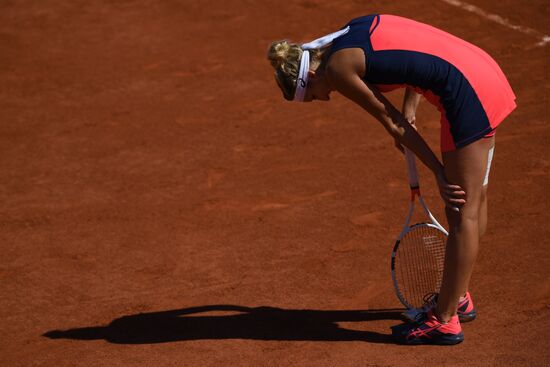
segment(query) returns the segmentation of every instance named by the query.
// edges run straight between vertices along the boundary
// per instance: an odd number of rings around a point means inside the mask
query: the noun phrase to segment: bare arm
[[[407,87],[405,93],[403,104],[402,112],[404,116],[407,121],[414,124],[416,120],[416,111],[421,98],[421,95],[415,92],[411,87]]]
[[[444,175],[443,170],[444,167],[431,149],[417,131],[410,123],[376,88],[366,85],[360,80],[364,84],[366,90],[362,91],[353,91],[347,96],[359,104],[376,118],[393,137],[401,144],[413,151],[418,158],[436,175]],[[360,92],[363,96],[358,95]]]
[[[440,193],[446,205],[454,210],[459,211],[458,206],[465,204],[465,193],[460,186],[448,183],[446,179],[443,166],[425,141],[418,133],[413,125],[374,87],[364,82],[361,78],[365,73],[365,62],[362,50],[354,49],[344,49],[334,53],[327,68],[327,79],[331,86],[348,98],[355,102],[376,118],[397,141],[410,149],[435,175],[439,188]],[[420,98],[419,95],[411,95],[409,90],[409,97],[405,97],[404,108],[408,112],[415,112]]]
[[[419,158],[435,175],[444,177],[443,166],[439,160],[424,140],[405,118],[376,88],[365,83],[361,78],[364,73],[365,63],[362,51],[355,49],[344,49],[332,55],[327,71],[327,76],[330,84],[339,92],[359,105],[376,118],[395,139],[415,153]],[[416,108],[417,102],[413,99],[411,105]]]
[[[415,92],[411,87],[407,87],[405,93],[403,101],[402,113],[406,120],[416,129],[416,111],[421,98],[421,95]],[[398,148],[403,154],[404,152],[403,147],[398,139],[394,139],[396,148]]]

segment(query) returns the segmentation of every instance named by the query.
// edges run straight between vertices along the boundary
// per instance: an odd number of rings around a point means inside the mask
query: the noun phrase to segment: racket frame
[[[416,308],[407,301],[400,290],[395,271],[397,253],[401,241],[407,233],[420,226],[425,226],[433,228],[440,231],[448,237],[448,232],[437,220],[430,211],[421,194],[418,176],[414,154],[409,149],[405,147],[405,155],[407,163],[407,169],[410,189],[411,193],[408,212],[403,228],[396,241],[392,251],[391,264],[391,272],[392,280],[397,297],[403,305],[409,309]],[[431,222],[425,222],[409,225],[414,212],[416,197],[421,205],[425,214]]]

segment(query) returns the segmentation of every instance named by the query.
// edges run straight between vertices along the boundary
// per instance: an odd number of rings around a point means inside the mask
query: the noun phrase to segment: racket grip
[[[419,183],[417,169],[415,161],[415,156],[413,152],[411,151],[406,147],[404,147],[406,160],[407,164],[407,169],[409,181],[409,184],[412,190],[414,188],[419,188]]]

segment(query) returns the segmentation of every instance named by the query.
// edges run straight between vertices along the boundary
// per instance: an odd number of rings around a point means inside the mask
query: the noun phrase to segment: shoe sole
[[[458,334],[443,334],[431,339],[424,338],[418,339],[414,339],[402,341],[404,344],[411,345],[455,345],[460,343],[464,340],[464,336],[462,332]]]
[[[471,312],[469,313],[463,314],[459,314],[458,316],[458,320],[463,323],[466,322],[474,321],[477,317],[477,315],[475,312]]]
[[[462,323],[473,321],[477,318],[477,313],[475,309],[468,313],[460,313],[458,314],[459,320]]]
[[[464,340],[464,335],[462,331],[456,334],[446,334],[436,331],[431,334],[431,338],[424,337],[420,338],[414,338],[406,341],[406,336],[407,331],[411,329],[411,324],[404,323],[391,327],[392,331],[392,337],[394,341],[400,344],[411,345],[436,344],[434,345],[454,345],[460,343]]]

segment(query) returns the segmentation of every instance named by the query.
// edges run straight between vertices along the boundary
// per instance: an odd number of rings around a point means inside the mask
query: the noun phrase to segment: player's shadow
[[[138,344],[161,343],[190,340],[215,339],[285,340],[290,341],[363,341],[375,343],[391,343],[391,335],[368,331],[347,329],[349,322],[365,322],[377,320],[400,320],[401,309],[373,310],[340,310],[336,311],[306,310],[293,310],[270,307],[258,307],[254,308],[232,305],[211,305],[205,306],[124,316],[114,320],[108,325],[49,331],[42,335],[52,339],[61,339],[90,340],[103,339],[111,343],[124,344]],[[342,327],[337,323],[346,323],[346,327]]]

